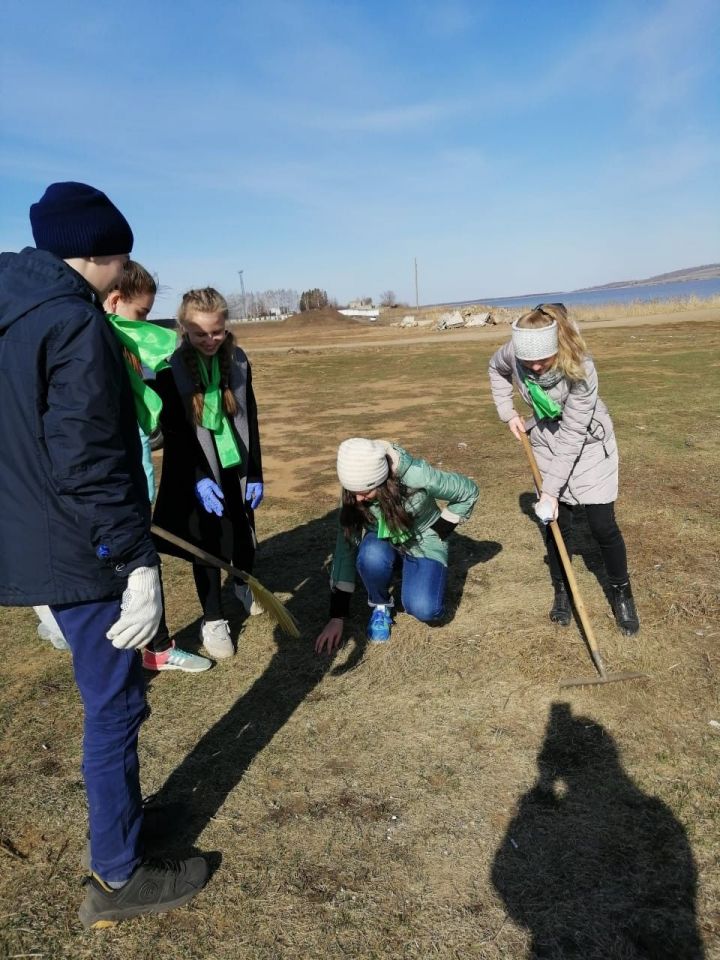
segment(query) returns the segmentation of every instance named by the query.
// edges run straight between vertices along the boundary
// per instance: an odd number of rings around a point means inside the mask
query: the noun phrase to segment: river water
[[[477,304],[514,307],[533,306],[542,302],[562,302],[568,305],[614,303],[628,303],[634,301],[663,301],[681,298],[696,297],[700,299],[706,299],[720,294],[720,277],[710,279],[681,281],[589,291],[553,292],[526,295],[518,297],[497,298],[458,302],[451,306],[459,306]]]

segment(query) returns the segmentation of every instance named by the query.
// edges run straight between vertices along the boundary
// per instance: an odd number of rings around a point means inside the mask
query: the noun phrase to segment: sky
[[[136,237],[133,256],[158,275],[163,291],[154,315],[173,315],[183,290],[212,284],[227,295],[240,290],[239,269],[249,290],[322,287],[341,302],[390,290],[407,303],[415,303],[414,261],[416,257],[421,304],[571,289],[720,261],[720,5],[714,0],[365,0],[232,0],[89,3],[72,0],[5,0],[0,15],[0,248],[11,251],[32,243],[27,210],[53,180],[82,180],[105,191],[129,219]]]

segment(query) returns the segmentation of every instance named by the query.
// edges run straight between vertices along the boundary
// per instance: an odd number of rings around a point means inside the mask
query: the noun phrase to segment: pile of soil
[[[287,318],[284,322],[284,327],[324,327],[342,325],[346,327],[357,323],[353,318],[349,318],[340,313],[337,309],[330,307],[325,307],[317,309],[295,314]]]

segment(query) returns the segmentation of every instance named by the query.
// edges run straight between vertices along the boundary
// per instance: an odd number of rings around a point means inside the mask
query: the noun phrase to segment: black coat
[[[90,287],[76,271],[50,253],[27,247],[18,254],[0,254],[0,507],[0,605],[64,604],[118,597],[125,588],[129,572],[139,566],[157,564],[158,558],[149,534],[149,505],[133,399],[120,347]]]
[[[262,482],[262,469],[259,430],[250,366],[244,354],[236,347],[236,352],[247,365],[247,379],[243,385],[234,389],[236,400],[247,416],[249,439],[248,448],[236,434],[242,459],[239,466],[221,471],[220,484],[225,496],[224,502],[225,510],[222,517],[207,513],[197,498],[194,485],[203,478],[213,479],[213,472],[196,434],[187,398],[180,395],[171,369],[160,371],[153,386],[162,398],[163,404],[160,420],[164,439],[162,473],[153,518],[156,525],[200,547],[212,555],[234,563],[249,572],[252,567],[255,540],[253,513],[243,499],[242,492],[245,482]],[[161,552],[190,559],[189,555],[156,536],[156,545]]]

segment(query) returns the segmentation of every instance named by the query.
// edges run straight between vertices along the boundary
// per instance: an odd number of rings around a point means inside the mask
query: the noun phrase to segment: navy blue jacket
[[[62,604],[116,597],[124,591],[129,573],[137,567],[159,563],[149,532],[150,510],[131,390],[120,346],[91,288],[79,274],[54,255],[28,247],[17,254],[0,254],[0,587],[0,605]]]

